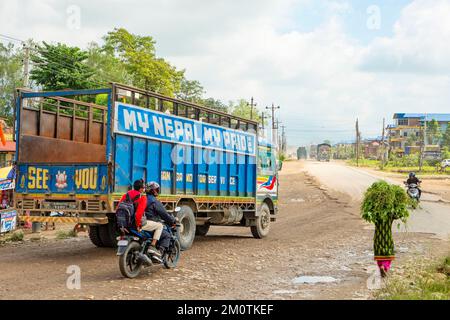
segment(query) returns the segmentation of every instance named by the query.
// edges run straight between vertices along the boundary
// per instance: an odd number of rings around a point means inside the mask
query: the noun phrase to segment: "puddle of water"
[[[299,276],[301,277],[294,278],[292,281],[293,284],[309,284],[326,283],[330,283],[339,281],[339,280],[333,277],[327,276]]]

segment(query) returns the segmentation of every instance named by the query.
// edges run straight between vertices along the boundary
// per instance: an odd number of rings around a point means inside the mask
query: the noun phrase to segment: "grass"
[[[18,242],[23,241],[24,235],[23,231],[19,230],[7,235],[1,239],[0,238],[0,243],[3,244],[9,242]]]
[[[77,235],[76,231],[72,230],[66,231],[60,230],[62,231],[58,231],[56,235],[56,239],[61,239],[59,240],[65,239],[77,237]]]
[[[391,274],[386,281],[385,287],[376,294],[376,298],[382,300],[450,300],[450,256],[448,256],[440,261],[429,264],[419,262],[414,265],[409,266],[403,274]]]
[[[423,166],[421,171],[419,171],[419,166],[394,166],[388,162],[382,171],[388,172],[399,173],[420,172],[421,174],[444,175],[450,175],[450,170],[448,169],[443,172],[437,172],[436,167],[432,166]],[[359,159],[359,166],[362,167],[372,168],[381,170],[381,165],[379,160]],[[356,166],[356,160],[352,159],[347,161],[346,163],[352,166]]]

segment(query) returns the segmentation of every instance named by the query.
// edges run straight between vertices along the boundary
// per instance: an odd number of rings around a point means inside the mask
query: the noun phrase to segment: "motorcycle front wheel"
[[[177,266],[181,251],[181,246],[178,240],[175,240],[175,241],[168,251],[164,256],[164,265],[166,269],[172,269],[176,267]]]
[[[124,254],[119,257],[119,266],[121,274],[125,277],[130,278],[136,278],[140,273],[142,269],[142,262],[138,259],[141,247],[139,243],[132,241],[125,250]]]

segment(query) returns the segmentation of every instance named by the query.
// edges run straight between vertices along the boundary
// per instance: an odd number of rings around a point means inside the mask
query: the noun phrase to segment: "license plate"
[[[45,202],[44,201],[43,206],[45,209],[62,210],[76,210],[77,208],[77,204],[73,202],[64,203],[58,202]]]
[[[121,246],[127,246],[129,242],[127,241],[129,240],[120,240],[118,243],[119,248]]]

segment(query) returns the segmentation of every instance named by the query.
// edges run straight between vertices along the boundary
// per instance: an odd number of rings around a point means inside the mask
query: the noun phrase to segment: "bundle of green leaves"
[[[366,192],[361,207],[362,217],[366,222],[374,223],[391,219],[395,220],[400,219],[405,223],[409,216],[409,212],[407,208],[409,204],[409,199],[405,191],[399,186],[390,184],[385,181],[377,181]]]

